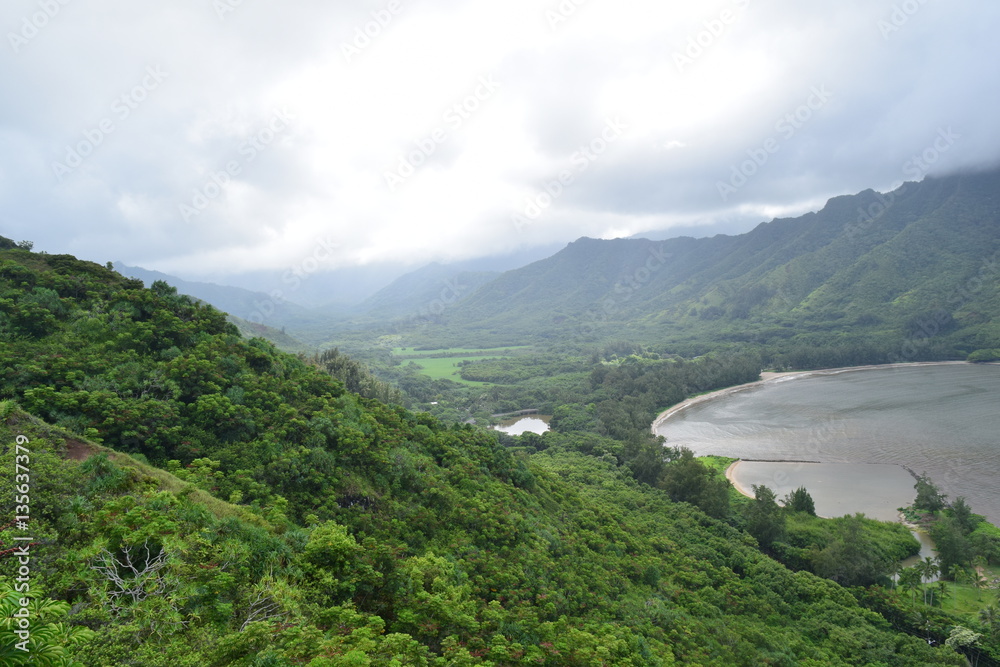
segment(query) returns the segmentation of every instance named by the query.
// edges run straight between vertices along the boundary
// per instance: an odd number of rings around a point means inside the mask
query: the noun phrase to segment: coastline
[[[661,412],[652,423],[651,430],[655,435],[670,418],[688,408],[706,401],[727,397],[738,392],[801,377],[832,375],[856,371],[928,366],[952,366],[991,365],[1000,366],[1000,364],[974,364],[964,361],[942,361],[940,362],[912,362],[901,364],[887,364],[800,371],[778,372],[762,372],[759,380],[718,390],[687,399]],[[758,461],[768,463],[818,463],[817,461],[783,460],[779,457],[737,459],[727,467],[724,473],[726,478],[741,495],[750,498],[754,497],[751,489],[746,485],[742,485],[736,480],[740,473],[739,464],[743,462]],[[911,468],[908,461],[894,463],[913,478],[917,478],[916,471]],[[924,534],[920,526],[913,526],[899,520],[903,517],[896,515],[890,520],[896,520],[919,533]],[[1000,525],[988,519],[992,525]],[[867,461],[853,461],[860,464]]]
[[[752,488],[749,489],[737,482],[735,474],[736,473],[736,469],[744,460],[740,459],[735,461],[726,469],[725,474],[726,478],[739,493],[744,496],[751,499],[755,498]],[[825,519],[834,518],[820,515],[816,515],[820,518]]]
[[[792,378],[832,375],[848,372],[883,369],[926,366],[955,365],[969,365],[968,361],[940,361],[938,362],[913,362],[898,364],[886,364],[800,371],[776,372],[766,371],[761,373],[759,380],[718,390],[705,394],[687,399],[667,409],[655,417],[650,429],[654,432],[674,415],[692,406],[707,401],[731,395],[739,392]]]
[[[725,471],[725,477],[739,493],[749,498],[755,498],[754,494],[736,481],[735,476],[735,471],[742,461],[743,460],[735,460]]]
[[[738,459],[729,465],[724,473],[726,478],[736,491],[745,497],[750,499],[754,499],[755,495],[752,488],[749,488],[738,481],[737,472],[740,464],[749,462],[753,463],[758,462],[768,463],[772,461],[761,461],[753,459]],[[925,528],[908,522],[902,512],[896,512],[896,522],[900,523],[912,532],[927,535]],[[817,514],[818,518],[831,519],[839,515],[828,516],[821,514]],[[777,463],[799,463],[799,461],[773,461]],[[882,521],[892,521],[888,519],[881,518]],[[932,549],[934,544],[930,543]],[[819,465],[825,465],[820,462]]]
[[[809,371],[775,372],[761,372],[760,380],[712,392],[683,401],[658,415],[651,427],[653,433],[671,417],[687,408],[709,400],[725,397],[741,391],[799,377],[830,375],[856,371],[920,366],[967,365],[971,362],[954,361],[952,362],[917,362],[902,364],[873,365]],[[902,512],[897,512],[895,520],[909,530],[921,544],[920,554],[905,560],[904,564],[927,554],[936,554],[936,548],[925,526],[910,522]],[[757,459],[736,459],[724,471],[725,478],[740,495],[751,499],[755,497],[752,489],[741,483],[738,478],[739,466],[743,463]],[[918,477],[915,471],[908,466],[900,463],[896,464],[914,478]],[[773,461],[780,464],[785,461]]]

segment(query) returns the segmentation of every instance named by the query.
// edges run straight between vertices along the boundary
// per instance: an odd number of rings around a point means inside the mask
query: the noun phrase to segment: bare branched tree
[[[155,555],[147,539],[142,546],[121,546],[120,551],[121,555],[117,556],[104,548],[98,556],[99,563],[91,568],[102,573],[113,588],[108,593],[111,603],[111,609],[116,613],[151,596],[162,594],[166,588],[166,579],[159,573],[167,564],[167,553],[161,547]]]
[[[240,628],[241,633],[251,623],[285,617],[286,613],[282,607],[274,598],[271,593],[271,589],[275,582],[270,570],[267,575],[255,586],[251,593],[245,619]]]
[[[241,633],[251,623],[283,617],[285,614],[280,605],[272,599],[270,595],[264,590],[258,590],[250,602],[246,618],[240,628]]]

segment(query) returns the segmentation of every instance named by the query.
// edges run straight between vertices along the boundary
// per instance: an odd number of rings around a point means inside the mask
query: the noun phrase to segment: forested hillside
[[[765,346],[789,353],[816,347],[855,346],[859,362],[965,357],[973,352],[1000,348],[1000,263],[1000,171],[908,182],[894,192],[882,194],[871,191],[833,199],[820,211],[792,219],[777,219],[739,236],[670,239],[665,241],[580,239],[550,258],[500,276],[443,314],[439,325],[420,332],[417,339],[441,347],[475,344],[484,345],[627,339],[687,353],[740,344]]]
[[[149,290],[96,264],[11,247],[0,252],[0,429],[3,496],[29,495],[29,525],[7,524],[0,532],[0,604],[8,621],[0,631],[3,664],[27,664],[11,623],[25,589],[10,592],[20,566],[12,545],[29,531],[32,650],[52,656],[52,664],[168,666],[243,665],[737,665],[964,664],[953,650],[901,632],[861,604],[851,590],[803,571],[793,572],[761,552],[753,536],[635,478],[614,453],[616,441],[566,436],[500,442],[496,434],[468,426],[454,426],[352,393],[320,367],[344,368],[335,355],[309,363],[258,339],[245,341],[217,310],[193,303],[159,282]],[[942,644],[954,622],[943,614],[923,627]],[[14,479],[15,461],[30,469],[30,483]]]

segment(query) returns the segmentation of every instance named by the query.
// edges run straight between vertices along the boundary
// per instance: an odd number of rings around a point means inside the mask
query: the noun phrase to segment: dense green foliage
[[[641,346],[614,343],[585,356],[552,350],[542,351],[532,348],[511,352],[506,356],[461,364],[459,369],[465,379],[475,378],[491,385],[470,387],[443,380],[434,380],[407,364],[406,356],[369,353],[365,358],[378,375],[399,387],[422,408],[445,420],[459,422],[473,420],[485,425],[491,421],[491,415],[519,411],[528,407],[553,416],[552,428],[563,433],[595,433],[625,441],[655,443],[649,432],[650,424],[661,410],[689,396],[758,379],[761,368],[760,356],[752,351],[731,350],[689,361],[679,357],[663,358]],[[660,471],[652,468],[642,479],[655,479]]]
[[[1000,564],[1000,529],[984,520],[982,516],[973,513],[963,497],[959,497],[946,508],[928,519],[929,531],[937,547],[942,574],[947,578],[954,579],[953,574],[957,567],[969,573],[975,571],[977,565]]]
[[[729,486],[725,478],[694,457],[693,453],[687,449],[666,449],[666,460],[659,478],[653,482],[655,486],[664,490],[671,499],[677,502],[687,502],[698,507],[708,515],[718,519],[727,519],[730,513]]]
[[[784,503],[785,506],[794,512],[803,512],[807,514],[815,516],[815,503],[808,491],[805,487],[799,487],[789,494]]]
[[[772,490],[765,486],[753,485],[754,498],[748,505],[745,514],[747,531],[756,538],[761,547],[769,550],[774,547],[776,542],[783,541],[786,533],[786,518],[776,501],[776,496]]]
[[[341,353],[335,348],[314,356],[311,362],[333,377],[341,381],[347,390],[360,395],[365,398],[376,399],[383,403],[392,404],[404,404],[408,401],[402,391],[390,384],[379,380],[371,373],[365,365]]]
[[[818,519],[805,513],[792,512],[788,515],[782,544],[774,548],[779,558],[791,567],[805,569],[847,586],[866,586],[881,582],[892,570],[894,564],[919,552],[919,544],[903,525],[875,521],[859,516],[849,516],[833,519]]]
[[[918,477],[915,485],[916,495],[913,505],[916,509],[932,512],[938,511],[944,508],[946,504],[946,498],[925,472]]]
[[[0,467],[13,472],[18,435],[31,451],[32,597],[53,610],[51,621],[95,633],[51,631],[37,639],[61,643],[84,665],[312,665],[671,665],[961,665],[957,653],[896,630],[839,584],[783,566],[765,554],[746,532],[635,478],[647,475],[679,497],[699,488],[682,483],[687,476],[712,480],[681,453],[651,456],[658,443],[631,437],[619,441],[586,430],[512,439],[469,426],[452,425],[350,392],[329,374],[260,340],[243,341],[222,314],[181,297],[162,283],[146,289],[95,264],[13,248],[0,253],[0,400]],[[691,376],[708,385],[726,378],[725,363],[716,359],[717,373]],[[16,571],[16,559],[0,558],[0,574],[8,582]],[[623,383],[650,375],[612,368]],[[16,480],[0,476],[0,494],[10,498]],[[6,525],[0,533],[4,549],[20,531]],[[101,448],[133,453],[134,460]]]
[[[617,474],[609,463],[553,447],[531,458],[531,491],[506,483],[473,466],[442,467],[429,460],[421,477],[438,491],[417,510],[436,510],[435,529],[423,533],[400,524],[392,498],[345,514],[344,523],[325,520],[279,534],[233,517],[218,517],[185,495],[161,491],[153,481],[96,455],[82,464],[64,459],[65,435],[12,410],[5,417],[1,436],[8,441],[15,432],[29,439],[35,476],[33,528],[40,541],[33,571],[40,599],[65,599],[77,608],[70,621],[98,632],[73,652],[84,665],[182,665],[269,664],[399,664],[496,664],[811,664],[961,664],[946,652],[929,649],[921,640],[891,633],[881,620],[861,609],[846,589],[810,575],[793,573],[756,551],[746,535]],[[123,576],[131,563],[140,574]]]

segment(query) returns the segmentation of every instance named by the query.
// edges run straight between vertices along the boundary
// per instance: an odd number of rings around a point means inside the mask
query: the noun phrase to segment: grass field
[[[423,374],[434,379],[445,379],[472,386],[491,386],[491,383],[464,380],[459,374],[460,370],[458,364],[463,361],[474,360],[482,360],[508,356],[531,348],[531,346],[513,346],[509,347],[485,349],[452,348],[433,350],[418,350],[414,348],[395,348],[391,353],[397,358],[407,363],[415,363],[420,367]]]
[[[392,349],[392,354],[397,357],[405,359],[459,357],[465,357],[478,358],[486,356],[492,357],[501,356],[506,356],[513,352],[531,349],[531,346],[511,346],[507,347],[485,349],[469,348],[451,348],[431,350],[419,350],[413,347]]]
[[[489,356],[477,357],[471,357],[418,358],[407,358],[406,363],[415,363],[420,367],[423,374],[434,379],[445,379],[472,386],[489,386],[489,383],[464,380],[459,374],[460,370],[456,363],[465,359],[482,359],[493,358]]]
[[[701,462],[713,469],[724,474],[728,467],[739,459],[720,456],[700,456],[702,457],[697,457]]]
[[[945,611],[962,616],[972,622],[978,621],[979,612],[985,607],[991,605],[1000,608],[1000,591],[996,589],[985,588],[978,592],[970,583],[957,584],[949,581],[946,585],[947,594],[943,603],[938,599],[936,584],[929,585],[930,590],[935,593],[934,604]],[[990,580],[1000,575],[1000,567],[986,568],[987,575]],[[921,601],[923,594],[922,588],[913,593],[900,592],[901,595],[914,595],[916,600]]]

